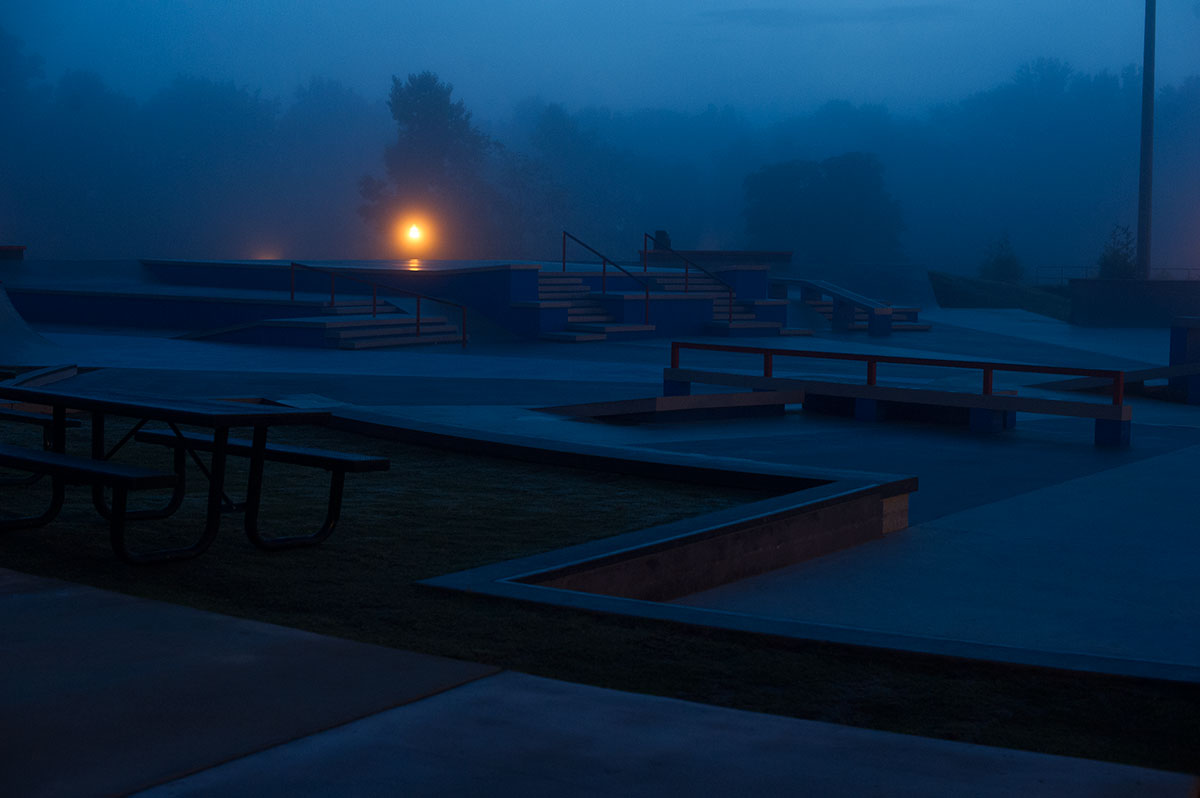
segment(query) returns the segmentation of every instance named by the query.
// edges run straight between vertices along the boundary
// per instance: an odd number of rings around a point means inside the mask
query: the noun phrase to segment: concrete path
[[[436,657],[365,645],[0,570],[0,669],[0,792],[7,797],[122,795],[142,789],[145,796],[537,795],[980,796],[1190,796],[1196,784],[1190,776],[1075,759],[1019,752],[823,724],[564,683]]]

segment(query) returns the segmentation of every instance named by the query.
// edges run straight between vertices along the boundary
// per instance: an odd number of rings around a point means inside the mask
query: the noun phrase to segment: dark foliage
[[[979,268],[979,276],[983,279],[1011,283],[1019,283],[1024,273],[1023,265],[1013,249],[1009,235],[1006,231],[997,239],[990,244]]]
[[[875,155],[867,153],[848,153],[821,161],[790,161],[765,167],[751,175],[745,181],[747,241],[752,247],[795,251],[794,260],[801,264],[831,265],[888,262],[902,259],[900,236],[903,226],[899,203],[887,192],[883,178],[883,166]]]
[[[1131,279],[1138,276],[1135,258],[1135,237],[1128,226],[1114,225],[1097,261],[1100,277],[1108,279]]]

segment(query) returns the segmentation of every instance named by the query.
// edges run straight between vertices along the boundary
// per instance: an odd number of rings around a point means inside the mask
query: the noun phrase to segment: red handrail
[[[606,275],[607,265],[611,264],[627,276],[643,286],[644,292],[644,323],[649,326],[650,312],[650,291],[648,283],[632,274],[618,263],[592,247],[567,231],[562,230],[562,271],[566,272],[566,253],[567,239],[569,238],[601,259],[602,267],[602,294],[606,294]]]
[[[1095,369],[1010,363],[908,357],[887,355],[827,352],[812,350],[800,350],[674,341],[671,345],[671,368],[679,368],[681,349],[757,354],[763,357],[763,377],[773,376],[773,360],[775,356],[797,357],[865,362],[867,366],[867,385],[876,385],[877,364],[884,363],[982,370],[982,395],[993,395],[993,372],[1040,373],[1062,375],[1108,378],[1113,380],[1112,393],[1112,405],[1123,405],[1124,393],[1124,372],[1119,370]]]
[[[290,265],[290,299],[295,302],[295,272],[297,268],[330,275],[330,307],[334,306],[336,297],[336,279],[340,277],[370,286],[372,291],[372,308],[371,315],[374,319],[377,314],[377,295],[380,288],[416,298],[415,336],[420,337],[422,319],[421,300],[425,299],[436,303],[458,307],[461,312],[460,335],[461,344],[464,349],[467,343],[466,306],[455,302],[426,295],[348,274],[339,273],[334,270],[317,267],[293,261]]]
[[[656,241],[656,251],[668,252],[685,262],[685,283],[684,292],[687,293],[689,289],[689,267],[694,267],[713,279],[723,284],[728,293],[728,322],[732,325],[732,316],[735,294],[733,289],[723,278],[694,262],[682,254],[668,247],[659,247],[655,238],[647,233],[643,233],[642,261],[643,265],[643,272],[647,272],[647,258],[648,252],[647,241]]]

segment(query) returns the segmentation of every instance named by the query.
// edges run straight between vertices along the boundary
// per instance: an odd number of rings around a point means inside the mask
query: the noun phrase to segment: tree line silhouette
[[[563,227],[619,257],[633,257],[644,230],[668,229],[677,247],[793,249],[797,266],[827,273],[867,268],[932,268],[973,273],[1001,234],[1026,268],[1094,266],[1116,227],[1132,225],[1136,206],[1139,72],[1083,74],[1052,58],[1025,65],[1001,85],[914,115],[898,115],[881,106],[832,101],[808,113],[772,122],[751,122],[739,109],[711,106],[703,111],[579,109],[534,98],[518,105],[507,119],[478,123],[450,84],[429,71],[393,78],[386,105],[331,80],[313,79],[284,102],[235,84],[179,77],[141,103],[114,90],[91,72],[70,72],[50,81],[17,37],[0,30],[0,96],[8,122],[0,127],[0,240],[30,245],[30,257],[231,257],[361,258],[393,256],[389,224],[402,209],[417,206],[436,217],[445,233],[438,256],[553,259]],[[1200,76],[1159,90],[1155,217],[1157,263],[1167,266],[1200,266]]]

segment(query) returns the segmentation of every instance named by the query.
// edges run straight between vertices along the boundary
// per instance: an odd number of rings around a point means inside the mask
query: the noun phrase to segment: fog
[[[616,257],[632,259],[644,233],[666,228],[677,247],[794,249],[796,267],[824,271],[944,269],[972,273],[1000,236],[1007,236],[1027,271],[1092,266],[1115,226],[1135,227],[1140,95],[1141,2],[1112,2],[1098,18],[1092,4],[963,3],[825,3],[754,7],[705,2],[656,4],[650,12],[625,3],[454,3],[434,8],[374,3],[138,3],[21,3],[0,13],[0,244],[27,244],[30,258],[191,257],[363,258],[396,256],[392,227],[401,214],[417,210],[436,221],[440,257],[556,258],[562,228]],[[1153,261],[1157,268],[1200,266],[1200,3],[1160,1]]]

